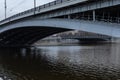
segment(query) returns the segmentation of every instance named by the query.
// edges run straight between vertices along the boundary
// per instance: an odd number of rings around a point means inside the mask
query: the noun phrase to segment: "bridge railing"
[[[67,2],[66,3],[69,1],[74,1],[72,0],[57,0],[52,2],[36,7],[37,8],[33,8],[26,11],[16,14],[1,21],[0,20],[0,25],[4,24],[8,22],[16,20],[22,18],[34,15],[34,12],[37,13],[46,8],[48,8],[55,5],[63,3]],[[96,18],[96,22],[98,19],[98,21],[111,22],[120,23],[120,17],[115,17],[103,16],[105,17],[101,16],[96,16],[95,20]],[[78,19],[82,19],[85,20],[83,19],[88,20],[93,20],[93,16],[91,15],[86,15],[78,17]]]
[[[34,12],[40,12],[40,10],[44,9],[44,8],[48,8],[48,7],[54,6],[54,5],[61,4],[61,3],[65,3],[65,2],[72,1],[72,0],[55,0],[55,1],[42,5],[35,8],[33,8],[20,13],[19,13],[0,21],[0,25],[16,19],[17,18],[21,17],[22,18],[22,17],[27,17],[28,16],[34,15]],[[25,15],[28,14],[28,15]],[[22,16],[22,17],[21,16]]]
[[[100,21],[114,23],[120,23],[120,17],[114,17],[106,16],[102,16],[96,15],[95,17],[95,21]],[[91,15],[86,15],[82,16],[84,15],[78,15],[80,16],[76,16],[72,19],[75,19],[86,20],[93,21],[93,16]]]

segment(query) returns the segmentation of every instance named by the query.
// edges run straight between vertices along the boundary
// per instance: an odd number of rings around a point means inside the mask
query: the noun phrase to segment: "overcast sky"
[[[7,17],[20,12],[34,7],[34,0],[6,0],[7,4]],[[0,0],[0,20],[3,19],[4,19],[4,0]],[[37,6],[50,2],[55,0],[36,0],[36,1]]]

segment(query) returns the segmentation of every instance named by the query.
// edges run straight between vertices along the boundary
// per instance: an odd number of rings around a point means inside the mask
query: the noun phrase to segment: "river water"
[[[89,45],[69,46],[37,46],[36,48],[30,47],[32,48],[1,48],[0,51],[0,80],[120,80],[120,44],[99,44],[95,45]]]

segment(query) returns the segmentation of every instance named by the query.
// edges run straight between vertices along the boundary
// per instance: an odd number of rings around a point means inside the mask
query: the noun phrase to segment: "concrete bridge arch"
[[[21,45],[30,45],[36,41],[50,35],[61,32],[72,30],[79,30],[87,32],[97,33],[98,34],[105,35],[113,37],[118,37],[119,39],[120,35],[120,29],[119,27],[120,25],[116,23],[99,22],[95,21],[87,21],[74,19],[70,20],[72,19],[32,19],[28,20],[24,20],[16,22],[9,23],[6,25],[1,26],[4,27],[0,29],[0,44],[3,45],[14,45],[12,46],[16,45],[20,46]]]

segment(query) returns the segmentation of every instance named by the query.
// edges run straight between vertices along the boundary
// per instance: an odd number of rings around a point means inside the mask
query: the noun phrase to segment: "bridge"
[[[111,39],[119,39],[120,37],[120,0],[58,0],[39,6],[26,11],[16,14],[1,21],[0,22],[0,46],[28,46],[37,41],[38,40],[50,35],[61,32],[73,30],[77,30],[103,35],[111,37]]]

